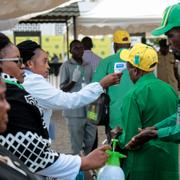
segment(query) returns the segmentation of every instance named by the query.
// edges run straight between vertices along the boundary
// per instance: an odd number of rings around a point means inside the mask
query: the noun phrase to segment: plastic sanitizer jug
[[[120,158],[125,158],[126,156],[115,151],[116,143],[117,142],[119,141],[116,139],[112,139],[113,147],[112,151],[110,150],[107,151],[107,152],[109,155],[109,157],[107,161],[105,166],[100,169],[97,177],[97,180],[125,180],[124,173],[120,166]]]

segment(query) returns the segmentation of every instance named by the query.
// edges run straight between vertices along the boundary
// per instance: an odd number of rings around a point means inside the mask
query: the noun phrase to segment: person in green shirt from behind
[[[113,35],[113,46],[115,54],[112,55],[107,57],[106,58],[101,60],[94,74],[93,75],[92,81],[95,82],[99,82],[102,78],[108,74],[114,73],[115,69],[115,65],[119,65],[115,63],[123,63],[125,67],[126,66],[126,62],[125,62],[119,58],[120,51],[124,48],[129,48],[131,42],[129,33],[123,30],[117,30]],[[121,82],[117,85],[109,87],[107,91],[108,96],[109,94],[110,100],[110,108],[109,117],[110,125],[109,123],[110,129],[116,128],[115,127],[119,124],[120,114],[120,108],[122,101],[123,98],[133,85],[132,81],[131,81],[127,70],[124,70],[121,78]],[[111,133],[107,132],[107,136]]]
[[[164,141],[169,141],[177,143],[180,143],[180,111],[176,116],[176,113],[171,116],[167,118],[163,121],[150,127],[143,130],[137,135],[133,137],[129,143],[126,146],[127,149],[132,149],[139,145],[141,145],[152,139],[158,138]],[[176,18],[180,16],[180,3],[177,3],[177,4],[170,6],[165,9],[164,16],[163,15],[161,26],[156,29],[152,31],[152,35],[158,36],[164,34],[167,36],[169,43],[170,48],[175,56],[180,60],[180,18]]]
[[[124,98],[121,108],[121,113],[120,122],[119,126],[123,129],[123,133],[119,138],[119,143],[121,148],[124,148],[134,135],[138,134],[138,128],[143,129],[147,127],[152,126],[157,123],[176,112],[177,104],[178,99],[176,93],[172,87],[158,78],[156,78],[153,72],[158,62],[158,57],[156,51],[151,47],[147,45],[141,43],[137,43],[133,48],[128,50],[126,49],[122,50],[120,54],[120,58],[127,62],[127,68],[129,72],[130,77],[134,84],[134,86],[128,93]],[[168,179],[179,180],[178,171],[178,145],[171,143],[164,142],[157,139],[150,141],[134,150],[126,150],[127,157],[124,161],[123,165],[123,169],[125,173],[126,180],[170,180]]]

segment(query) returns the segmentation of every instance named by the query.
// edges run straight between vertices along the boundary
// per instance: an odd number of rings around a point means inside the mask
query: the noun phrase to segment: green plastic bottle
[[[108,150],[107,152],[109,155],[109,157],[107,161],[105,166],[100,169],[97,177],[97,180],[125,180],[124,172],[123,171],[120,166],[120,158],[125,158],[126,156],[115,151],[116,143],[119,141],[116,139],[112,139],[113,146],[112,150]]]

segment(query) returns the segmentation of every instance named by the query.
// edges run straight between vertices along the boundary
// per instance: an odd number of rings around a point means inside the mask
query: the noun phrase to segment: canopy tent
[[[143,32],[148,32],[159,25],[164,9],[168,6],[180,2],[179,0],[173,0],[169,1],[165,0],[150,0],[152,1],[138,0],[134,1],[130,0],[102,0],[97,6],[90,11],[82,13],[81,14],[77,21],[78,23],[78,33],[81,34],[95,35],[98,34],[112,34],[116,28],[120,28],[127,29],[130,33]],[[79,1],[80,11],[82,12],[81,4]]]
[[[68,5],[74,2],[76,2],[79,0],[10,0],[12,1],[7,0],[3,0],[1,3],[0,10],[0,30],[4,30],[9,29],[13,27],[20,21],[32,18],[33,17],[35,17],[41,14],[47,13],[47,12],[51,11],[58,6],[61,7],[67,6]]]
[[[76,17],[80,15],[78,4],[76,1],[75,3],[71,3],[71,4],[64,7],[58,7],[51,11],[47,13],[43,14],[40,15],[29,19],[25,21],[21,21],[20,23],[65,23],[66,25],[66,35],[67,49],[69,49],[69,45],[70,29],[69,25],[70,27],[72,24],[72,28],[73,38],[76,39]],[[68,20],[69,22],[72,18],[72,23],[69,23]],[[69,57],[69,53],[67,53],[68,58]]]
[[[73,23],[74,39],[76,36],[76,17],[80,15],[79,8],[77,2],[64,7],[58,7],[51,11],[47,13],[37,16],[25,21],[21,21],[21,23],[66,23],[66,26],[68,32],[68,21],[72,18]]]
[[[1,2],[0,11],[0,19],[3,20],[12,19],[29,14],[34,13],[40,12],[51,9],[55,7],[59,6],[64,3],[71,2],[73,1],[71,0],[4,0]]]

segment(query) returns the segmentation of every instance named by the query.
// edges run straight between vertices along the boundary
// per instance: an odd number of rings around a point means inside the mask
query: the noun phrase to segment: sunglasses
[[[23,59],[20,57],[16,57],[18,58],[4,58],[0,59],[1,62],[5,61],[9,61],[14,62],[18,64],[22,64],[23,63]]]

